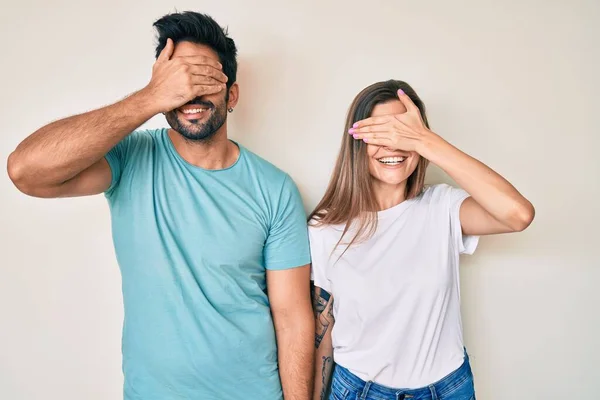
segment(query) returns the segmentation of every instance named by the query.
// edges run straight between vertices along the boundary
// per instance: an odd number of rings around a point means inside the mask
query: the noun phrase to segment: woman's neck
[[[378,211],[386,210],[399,204],[406,199],[406,181],[402,182],[403,183],[397,185],[393,185],[375,181],[373,185],[373,188],[376,201],[378,207]]]

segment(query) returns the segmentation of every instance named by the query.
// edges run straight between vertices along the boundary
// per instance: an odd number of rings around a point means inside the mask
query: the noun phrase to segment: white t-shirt
[[[429,187],[420,196],[378,213],[378,227],[373,237],[351,247],[339,258],[346,246],[342,244],[334,250],[343,230],[343,226],[308,226],[312,257],[312,278],[315,284],[333,295],[335,324],[332,333],[334,361],[362,379],[395,388],[418,388],[434,383],[459,367],[464,360],[459,283],[459,253],[473,254],[479,237],[463,236],[459,218],[460,205],[469,195],[464,191],[444,184]],[[343,239],[346,243],[354,236],[350,233]]]

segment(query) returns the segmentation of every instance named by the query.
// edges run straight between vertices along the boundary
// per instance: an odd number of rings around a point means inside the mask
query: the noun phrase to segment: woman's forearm
[[[534,214],[534,209],[531,203],[508,181],[489,167],[476,159],[463,152],[444,140],[433,132],[429,132],[422,141],[418,151],[420,155],[426,158],[446,172],[461,187],[486,211],[498,221],[515,231],[523,230],[530,224]]]
[[[315,370],[314,389],[313,400],[323,400],[327,398],[328,389],[330,385],[331,377],[333,369],[333,349],[331,345],[331,337],[329,334],[328,336],[315,351]]]
[[[330,293],[319,287],[313,285],[312,290],[313,309],[315,317],[315,340],[314,385],[313,400],[322,400],[326,399],[330,383],[333,366],[333,356],[332,333],[333,326],[335,322],[333,311],[334,298]]]

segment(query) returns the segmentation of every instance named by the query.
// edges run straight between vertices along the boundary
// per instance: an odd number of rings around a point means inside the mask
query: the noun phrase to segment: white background
[[[466,344],[472,358],[479,400],[598,398],[597,383],[600,376],[600,321],[599,200],[600,188],[598,100],[600,93],[600,6],[597,1],[376,1],[179,1],[147,1],[3,0],[0,29],[0,70],[2,127],[0,154],[3,162],[19,141],[39,127],[55,119],[109,104],[144,86],[150,77],[154,48],[152,22],[167,12],[189,9],[209,13],[222,25],[228,25],[239,49],[241,100],[230,120],[231,136],[291,174],[302,191],[308,211],[322,196],[341,140],[345,112],[355,94],[370,83],[391,78],[409,81],[427,104],[433,129],[460,148],[490,165],[514,183],[536,205],[537,217],[530,229],[521,234],[484,238],[476,255],[463,260],[462,285]],[[119,273],[112,247],[108,209],[103,196],[83,199],[39,200],[17,193],[3,172],[0,177],[0,400],[101,400],[121,398],[120,333],[123,315]],[[431,167],[429,182],[449,181],[441,171]],[[148,127],[165,126],[162,116],[149,121]]]

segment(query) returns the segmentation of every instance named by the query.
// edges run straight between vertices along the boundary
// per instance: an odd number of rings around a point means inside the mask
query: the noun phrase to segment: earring
[[[233,108],[229,107],[231,108],[228,108],[228,112],[231,113],[233,112]]]

